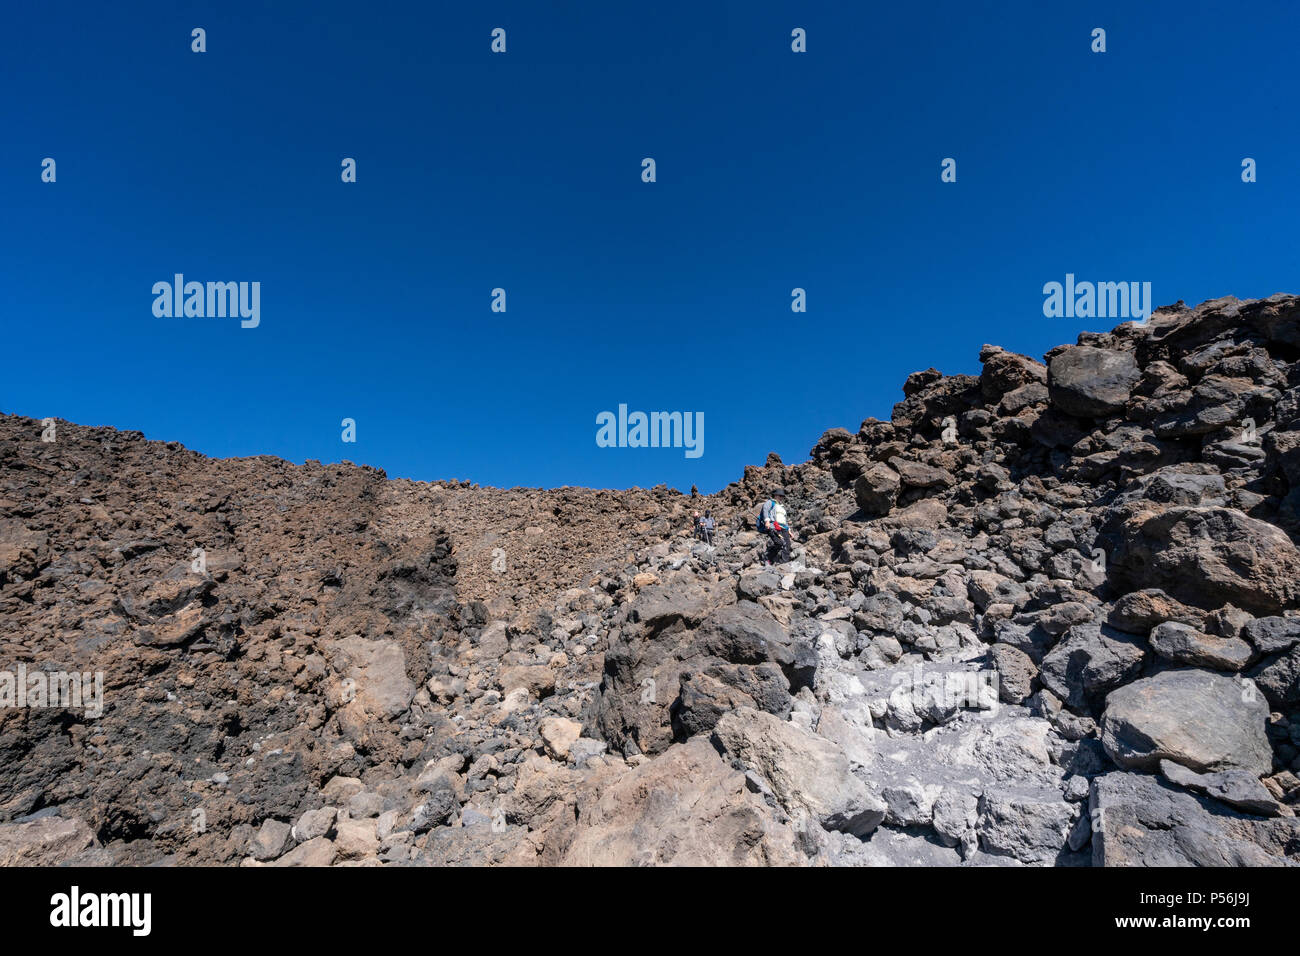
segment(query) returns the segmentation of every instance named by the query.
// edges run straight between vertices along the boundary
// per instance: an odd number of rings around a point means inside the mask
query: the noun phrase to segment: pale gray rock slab
[[[1260,777],[1272,768],[1272,750],[1265,732],[1268,704],[1246,684],[1209,670],[1170,670],[1117,689],[1108,696],[1102,722],[1102,741],[1109,756],[1119,765],[1130,769],[1155,770],[1161,758],[1171,760],[1198,772],[1245,769]]]

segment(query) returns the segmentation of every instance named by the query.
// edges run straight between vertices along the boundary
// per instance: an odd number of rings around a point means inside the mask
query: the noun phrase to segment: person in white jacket
[[[765,528],[770,540],[765,559],[768,564],[784,563],[790,561],[792,544],[787,515],[784,505],[784,490],[777,489],[770,500],[765,504],[761,514]]]

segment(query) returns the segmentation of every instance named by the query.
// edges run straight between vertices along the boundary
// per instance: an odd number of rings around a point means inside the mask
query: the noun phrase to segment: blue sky
[[[1151,282],[1156,304],[1298,290],[1296,210],[1300,208],[1300,82],[1284,43],[1300,26],[1292,2],[711,3],[275,3],[20,4],[8,9],[0,36],[0,305],[6,349],[0,411],[143,431],[214,456],[264,454],[372,464],[399,478],[462,478],[493,485],[719,488],[772,451],[799,462],[825,428],[888,415],[906,374],[921,367],[974,373],[985,341],[1037,356],[1090,324],[1042,316],[1043,283],[1064,278]],[[237,319],[154,317],[152,286],[178,272],[192,280],[261,282],[261,326],[242,330]],[[618,407],[704,413],[704,455],[689,460],[682,449],[597,448],[596,415]],[[807,289],[808,313],[790,312],[792,288]],[[357,183],[340,182],[342,157],[357,159]],[[957,183],[940,183],[942,158],[957,159]],[[1242,158],[1257,159],[1258,183],[1241,183]],[[489,51],[492,28],[507,29],[507,53]],[[1107,29],[1107,53],[1090,52],[1092,28]],[[807,30],[808,53],[790,51],[792,28]],[[207,30],[207,53],[190,52],[192,28]],[[657,160],[657,183],[641,182],[642,158]],[[42,158],[57,160],[57,182],[41,183]],[[342,418],[356,419],[357,443],[341,442]],[[489,310],[495,287],[507,290],[507,313]]]

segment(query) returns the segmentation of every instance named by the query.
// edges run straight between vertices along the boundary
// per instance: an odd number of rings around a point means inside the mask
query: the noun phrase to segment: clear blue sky
[[[1300,272],[1300,85],[1291,49],[1300,21],[1294,2],[670,3],[345,3],[277,2],[9,4],[0,33],[0,304],[5,352],[0,411],[136,430],[216,456],[262,454],[375,464],[393,477],[462,478],[495,485],[721,487],[772,450],[800,462],[824,428],[888,416],[906,374],[921,367],[974,373],[985,341],[1035,355],[1075,337],[1087,320],[1043,318],[1043,283],[1065,277],[1152,281],[1155,303],[1298,291]],[[180,271],[190,280],[261,282],[261,327],[245,331],[236,319],[154,318],[152,285]],[[618,407],[705,413],[704,456],[689,460],[680,449],[598,449],[595,417]],[[807,289],[808,314],[790,313],[791,288]],[[358,183],[340,182],[341,158],[357,158]],[[1257,159],[1259,182],[1241,183],[1242,157]],[[940,183],[942,158],[958,160],[958,182]],[[490,31],[507,29],[507,54],[490,53]],[[790,52],[792,28],[807,29],[808,53]],[[207,29],[207,53],[190,52],[192,27]],[[489,311],[492,288],[506,288],[508,312]],[[340,441],[342,418],[358,421],[357,444]],[[1092,54],[1090,31],[1106,28],[1108,52]],[[57,183],[40,182],[42,158],[57,160]],[[645,156],[657,159],[657,183],[640,181]]]

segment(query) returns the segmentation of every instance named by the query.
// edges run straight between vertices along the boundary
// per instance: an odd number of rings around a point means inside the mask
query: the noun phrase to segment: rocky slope
[[[1052,350],[1042,362],[986,346],[980,376],[913,373],[890,420],[825,432],[805,463],[787,467],[774,456],[713,497],[668,491],[508,490],[390,480],[372,468],[259,458],[217,461],[131,433],[59,423],[51,442],[34,419],[0,416],[0,696],[6,670],[103,673],[103,715],[70,706],[0,706],[0,863],[277,865],[455,864],[1032,865],[1291,865],[1300,860],[1300,550],[1300,299],[1280,296],[1163,308],[1142,328],[1128,325]],[[774,487],[785,488],[799,546],[791,564],[765,569],[751,514]],[[707,506],[722,518],[714,547],[690,539],[689,512]]]

